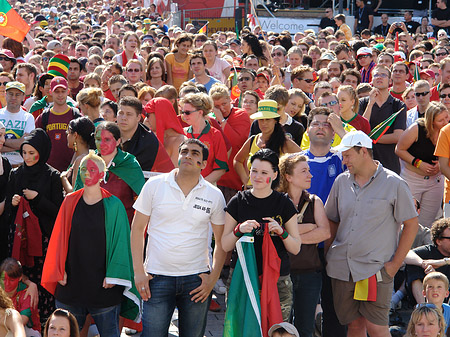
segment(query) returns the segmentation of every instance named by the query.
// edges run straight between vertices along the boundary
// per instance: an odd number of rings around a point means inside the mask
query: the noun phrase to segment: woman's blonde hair
[[[300,115],[305,115],[306,103],[310,101],[310,100],[306,94],[300,89],[294,88],[288,90],[289,95],[289,99],[290,99],[296,96],[302,98],[304,102],[303,106],[302,107],[298,113],[295,115],[302,116]]]
[[[86,75],[83,81],[84,85],[88,80],[92,79],[96,81],[98,84],[100,88],[101,86],[101,78],[98,74],[94,72],[95,73],[90,73]]]
[[[83,158],[80,163],[80,169],[82,165],[89,160],[92,160],[97,166],[99,170],[99,172],[106,172],[106,165],[104,161],[100,156],[96,155],[94,150],[89,150],[89,153],[84,157]]]
[[[280,182],[279,186],[277,190],[281,192],[287,193],[288,191],[289,183],[286,178],[286,175],[292,175],[294,170],[296,166],[299,162],[307,162],[307,157],[298,153],[288,154],[283,155],[280,159],[279,165],[280,173]]]
[[[98,88],[86,88],[81,90],[76,97],[79,104],[80,103],[86,104],[94,108],[96,108],[100,106],[101,102],[101,97],[103,96],[103,92],[102,89]]]
[[[430,102],[425,112],[425,114],[423,120],[419,119],[418,122],[425,126],[426,134],[428,138],[431,138],[432,133],[435,131],[434,128],[433,123],[437,116],[438,115],[443,112],[447,112],[448,114],[448,110],[447,108],[444,104],[440,102],[439,102],[434,101]]]
[[[224,84],[220,83],[217,83],[213,84],[209,92],[210,97],[214,100],[217,100],[222,98],[225,97],[229,98],[230,96],[229,90],[228,89]]]
[[[145,85],[139,90],[138,95],[138,99],[141,100],[146,94],[150,94],[153,99],[155,96],[155,89],[152,87],[148,85]]]
[[[14,309],[14,305],[12,301],[7,295],[5,291],[4,291],[2,287],[0,287],[0,308],[5,309],[9,308]]]
[[[354,113],[358,113],[359,109],[359,100],[357,94],[355,90],[352,86],[348,85],[341,85],[338,89],[338,93],[339,91],[343,91],[347,92],[350,97],[350,98],[354,100],[353,108],[352,109]]]
[[[421,318],[425,315],[430,322],[429,316],[434,317],[435,320],[437,320],[439,327],[439,332],[437,336],[444,337],[445,335],[445,327],[446,325],[445,320],[441,312],[434,308],[429,303],[422,305],[417,308],[412,312],[405,337],[416,337],[415,325],[419,322]]]
[[[141,44],[138,35],[134,32],[129,31],[125,33],[123,39],[123,48],[125,48],[125,44],[130,37],[135,37],[137,41],[137,48],[135,49],[139,50]]]
[[[213,102],[212,100],[207,94],[203,93],[191,93],[189,94],[188,94],[179,101],[181,105],[185,104],[189,104],[193,106],[197,109],[203,111],[203,116],[206,116],[211,111],[213,106]]]

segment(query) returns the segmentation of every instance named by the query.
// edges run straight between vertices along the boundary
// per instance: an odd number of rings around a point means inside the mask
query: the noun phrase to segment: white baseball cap
[[[368,47],[363,47],[359,48],[357,52],[357,56],[364,55],[372,55],[373,53],[372,54],[372,49]]]
[[[335,147],[334,148],[335,151],[342,152],[346,151],[356,146],[360,147],[364,147],[369,149],[373,149],[372,148],[373,143],[371,139],[368,135],[361,131],[351,131],[346,134],[342,139],[339,145]]]

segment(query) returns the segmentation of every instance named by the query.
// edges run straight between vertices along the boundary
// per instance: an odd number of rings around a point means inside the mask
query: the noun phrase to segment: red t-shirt
[[[66,132],[69,122],[74,118],[73,109],[69,107],[64,113],[55,113],[52,107],[48,117],[48,122],[45,129],[51,141],[52,147],[49,159],[47,163],[56,169],[61,172],[65,171],[69,166],[74,153],[74,151],[67,146],[67,136]],[[35,124],[37,128],[44,128],[42,121],[42,114],[37,117]]]
[[[247,139],[250,132],[251,122],[247,113],[244,109],[232,108],[231,112],[227,118],[227,121],[223,129],[224,133],[231,143],[232,149],[231,153],[228,159],[228,163],[229,171],[224,174],[218,182],[218,185],[231,188],[237,190],[241,190],[242,183],[239,177],[233,167],[233,161],[235,156]]]
[[[440,84],[437,85],[431,89],[431,94],[430,101],[438,101],[440,100],[439,95],[439,90]]]
[[[206,126],[200,134],[193,134],[191,125],[186,131],[188,138],[195,138],[200,140],[207,146],[209,150],[209,154],[207,162],[207,166],[203,169],[201,173],[203,177],[207,177],[212,171],[222,169],[228,170],[228,166],[227,162],[228,158],[225,143],[222,135],[220,131],[213,127],[207,122]]]
[[[351,119],[348,121],[342,120],[346,123],[349,124],[355,128],[357,130],[363,131],[364,133],[369,134],[371,130],[370,124],[368,120],[364,117],[358,114],[354,114],[356,115]]]

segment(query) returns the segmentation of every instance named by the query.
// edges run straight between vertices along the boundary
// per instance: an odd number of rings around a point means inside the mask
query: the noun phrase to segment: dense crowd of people
[[[141,332],[143,336],[166,336],[176,307],[180,336],[204,336],[208,310],[221,310],[211,293],[227,294],[224,336],[360,336],[389,336],[389,317],[405,300],[416,307],[405,332],[407,336],[443,337],[450,321],[449,290],[450,266],[450,207],[450,41],[447,35],[450,15],[445,0],[439,0],[430,20],[414,21],[412,12],[406,10],[403,22],[388,23],[389,16],[380,12],[380,0],[373,9],[362,0],[357,0],[353,31],[346,23],[346,16],[326,9],[318,31],[268,33],[259,26],[245,27],[239,32],[202,33],[189,22],[184,28],[172,24],[173,16],[163,2],[145,7],[143,2],[68,1],[64,3],[10,0],[10,4],[31,27],[23,42],[1,36],[0,71],[0,336],[86,336],[93,322],[100,336],[119,336],[124,326],[129,334]],[[381,14],[382,24],[373,28],[373,12]]]

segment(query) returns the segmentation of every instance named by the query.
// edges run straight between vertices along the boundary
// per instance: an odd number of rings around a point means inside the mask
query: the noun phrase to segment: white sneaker
[[[222,279],[219,278],[219,279],[216,283],[214,287],[214,291],[218,294],[220,295],[224,295],[226,292],[226,287],[222,280]]]

